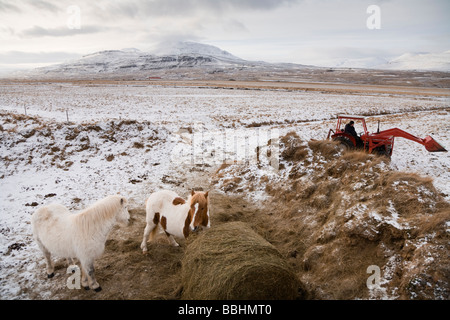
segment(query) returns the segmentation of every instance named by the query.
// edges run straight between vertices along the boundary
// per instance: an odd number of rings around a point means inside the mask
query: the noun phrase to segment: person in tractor
[[[349,134],[353,136],[355,139],[356,143],[356,147],[359,147],[363,145],[361,138],[358,135],[354,127],[354,122],[352,119],[345,127],[344,132]]]
[[[356,130],[355,131],[354,125],[354,121],[351,121],[345,125],[345,127],[344,132],[349,134],[355,137],[356,139],[357,135]]]

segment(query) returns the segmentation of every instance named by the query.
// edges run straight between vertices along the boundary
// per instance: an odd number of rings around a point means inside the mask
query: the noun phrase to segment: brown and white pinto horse
[[[143,240],[140,247],[145,255],[148,250],[146,245],[150,235],[152,240],[157,230],[156,226],[160,225],[168,237],[172,245],[179,246],[173,237],[183,238],[187,238],[191,231],[210,227],[209,206],[209,201],[208,192],[196,192],[192,191],[190,196],[185,200],[172,191],[166,190],[161,190],[150,195],[146,202],[146,226],[144,232]]]

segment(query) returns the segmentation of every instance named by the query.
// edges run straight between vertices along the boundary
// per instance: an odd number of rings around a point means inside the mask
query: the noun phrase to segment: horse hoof
[[[100,286],[97,288],[93,290],[98,293],[98,292],[102,291],[102,289]]]
[[[83,286],[83,287],[86,291],[90,290],[90,287],[88,286]]]
[[[53,273],[47,275],[48,279],[49,279],[53,278],[55,274]]]

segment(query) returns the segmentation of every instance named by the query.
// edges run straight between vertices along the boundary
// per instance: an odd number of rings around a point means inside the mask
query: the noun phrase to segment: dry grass
[[[308,143],[309,148],[316,154],[320,154],[322,156],[326,159],[331,159],[339,154],[341,150],[339,142],[334,142],[323,140],[312,140],[308,141]]]
[[[398,172],[387,169],[384,158],[362,152],[341,152],[336,144],[324,141],[309,141],[307,147],[293,132],[281,138],[283,160],[292,162],[289,171],[284,174],[290,179],[266,180],[266,191],[271,197],[269,201],[264,203],[265,209],[254,213],[246,213],[232,218],[248,223],[279,250],[290,262],[314,299],[342,299],[395,297],[402,299],[447,299],[450,294],[449,276],[448,237],[446,224],[450,219],[449,205],[435,188],[430,178],[411,173]],[[386,277],[385,290],[374,294],[366,287],[367,269],[371,265],[378,265]],[[257,179],[249,179],[238,184],[234,190],[251,190],[253,181],[262,182]],[[293,157],[300,148],[311,153],[309,157]],[[227,168],[229,177],[233,168]],[[425,246],[429,248],[429,254],[424,250]],[[237,173],[243,170],[235,167]]]
[[[304,160],[308,154],[308,151],[302,140],[300,138],[295,132],[290,132],[286,135],[280,139],[280,145],[282,149],[281,156],[283,160],[290,161],[296,161],[296,162]]]

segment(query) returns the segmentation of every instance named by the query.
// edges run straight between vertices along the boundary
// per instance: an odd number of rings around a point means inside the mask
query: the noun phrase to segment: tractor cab
[[[368,134],[367,126],[366,125],[365,118],[361,116],[349,115],[340,115],[339,114],[336,128],[336,132],[345,132],[345,127],[350,121],[354,121],[355,123],[356,124],[361,125],[364,131],[359,133],[360,137]]]
[[[331,129],[328,134],[328,140],[331,137],[332,140],[341,142],[345,147],[350,149],[357,148],[363,149],[365,146],[367,138],[369,135],[364,117],[355,115],[338,115],[338,119],[335,130]],[[345,130],[346,126],[350,124],[352,120],[358,129],[362,127],[363,131],[359,131],[359,134],[353,135]]]

